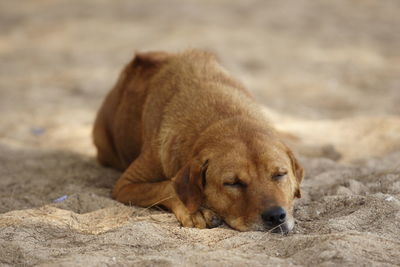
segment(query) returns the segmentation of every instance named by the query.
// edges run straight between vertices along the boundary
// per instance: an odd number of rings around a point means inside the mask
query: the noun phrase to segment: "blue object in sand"
[[[52,201],[55,203],[60,203],[66,200],[68,197],[69,196],[66,195],[62,196]]]
[[[40,127],[34,127],[32,128],[31,129],[31,133],[35,136],[40,136],[44,134],[45,133],[45,129]]]

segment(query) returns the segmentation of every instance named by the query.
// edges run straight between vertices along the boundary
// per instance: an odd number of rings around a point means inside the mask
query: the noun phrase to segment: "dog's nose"
[[[276,226],[281,224],[285,222],[286,216],[286,212],[282,207],[276,206],[278,207],[273,207],[269,209],[264,211],[261,216],[264,222],[270,226]]]

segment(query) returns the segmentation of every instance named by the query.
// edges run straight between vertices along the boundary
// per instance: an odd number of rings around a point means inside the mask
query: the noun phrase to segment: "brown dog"
[[[113,190],[113,197],[120,202],[146,207],[154,205],[160,205],[172,210],[183,226],[203,228],[216,226],[220,217],[230,226],[240,231],[276,229],[283,232],[289,232],[294,227],[293,210],[293,200],[300,195],[300,184],[303,178],[303,170],[291,151],[282,141],[264,117],[259,106],[255,103],[247,90],[238,82],[231,78],[210,53],[191,50],[180,54],[154,52],[137,54],[133,61],[126,66],[117,83],[105,100],[97,116],[94,128],[94,142],[98,151],[98,159],[101,164],[124,171]]]

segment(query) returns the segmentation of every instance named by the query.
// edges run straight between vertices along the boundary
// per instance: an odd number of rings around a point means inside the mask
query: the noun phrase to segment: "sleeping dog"
[[[156,205],[162,206],[172,211],[183,226],[201,228],[217,226],[222,219],[233,228],[241,231],[264,230],[287,233],[294,227],[293,210],[294,199],[300,197],[300,185],[304,175],[303,169],[296,158],[264,116],[261,109],[244,86],[230,76],[211,53],[195,50],[190,50],[182,53],[150,52],[137,54],[122,72],[115,86],[108,94],[97,115],[93,133],[98,160],[101,164],[123,171],[112,192],[112,196],[120,202],[145,207]]]

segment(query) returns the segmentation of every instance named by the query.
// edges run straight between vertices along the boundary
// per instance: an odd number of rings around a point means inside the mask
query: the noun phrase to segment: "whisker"
[[[283,225],[287,222],[284,222],[268,230],[267,232],[270,233],[279,227],[282,235],[283,234],[284,234],[282,227],[282,225]]]
[[[145,208],[136,214],[136,217],[139,217],[141,215],[149,209],[169,199],[173,198],[173,196],[169,196],[165,198],[160,200],[153,204]]]

